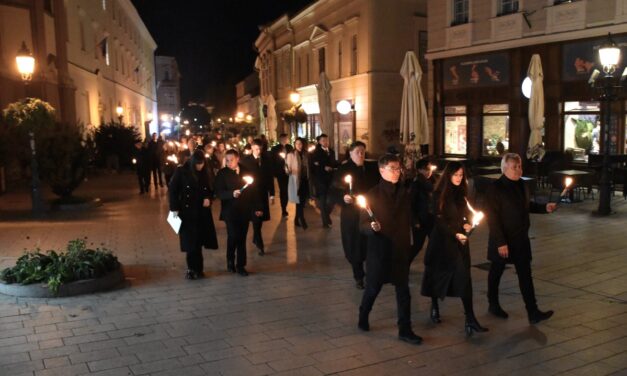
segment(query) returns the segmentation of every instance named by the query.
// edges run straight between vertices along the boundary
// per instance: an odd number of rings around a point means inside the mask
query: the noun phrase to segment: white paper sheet
[[[182,221],[178,216],[173,213],[175,212],[170,211],[168,217],[167,216],[167,221],[170,225],[176,234],[178,234],[181,226]]]

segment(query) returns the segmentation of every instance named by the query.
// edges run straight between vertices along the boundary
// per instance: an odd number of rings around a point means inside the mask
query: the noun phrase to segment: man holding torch
[[[411,235],[412,219],[411,206],[407,204],[410,199],[408,190],[399,182],[401,174],[401,165],[398,156],[387,154],[379,159],[378,165],[381,178],[380,182],[368,192],[366,196],[360,200],[365,209],[361,211],[360,222],[361,232],[367,236],[366,285],[359,310],[359,318],[358,327],[365,332],[369,330],[369,314],[384,283],[391,283],[395,285],[398,317],[399,340],[418,345],[422,342],[422,338],[413,332],[411,324],[411,297],[408,283],[409,275],[409,261],[411,249]]]
[[[349,148],[350,159],[346,161],[336,170],[333,181],[333,188],[336,198],[341,207],[340,219],[342,244],[345,256],[352,268],[357,289],[364,289],[364,263],[366,259],[366,237],[360,233],[359,223],[360,217],[360,209],[356,204],[355,199],[356,195],[365,193],[378,184],[380,177],[376,162],[365,161],[366,145],[360,141],[355,141]]]
[[[488,211],[487,215],[490,231],[488,245],[488,258],[491,262],[488,280],[488,290],[489,312],[500,318],[507,318],[508,315],[499,304],[498,289],[501,277],[507,263],[514,264],[518,278],[520,290],[524,300],[528,316],[529,322],[534,324],[547,319],[553,315],[553,311],[540,311],[537,305],[531,271],[531,262],[532,258],[530,241],[528,233],[530,226],[529,213],[552,213],[556,207],[555,203],[542,204],[531,202],[528,188],[522,179],[521,157],[514,153],[508,153],[503,156],[501,163],[502,176],[492,184],[488,192]]]

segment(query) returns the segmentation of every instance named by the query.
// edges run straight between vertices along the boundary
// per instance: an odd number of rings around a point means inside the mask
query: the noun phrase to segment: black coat
[[[366,258],[367,240],[365,236],[360,233],[360,212],[363,210],[355,204],[346,204],[343,199],[344,194],[349,194],[349,185],[343,180],[347,175],[351,175],[353,182],[353,196],[365,194],[379,183],[380,177],[377,162],[366,161],[363,167],[359,167],[350,159],[341,165],[335,172],[333,182],[334,199],[341,207],[341,236],[343,248],[346,259],[350,262],[357,262]]]
[[[486,214],[489,226],[488,259],[492,261],[504,261],[508,263],[529,262],[532,258],[530,242],[528,234],[530,223],[529,213],[547,213],[546,206],[530,201],[529,190],[522,179],[513,182],[503,175],[490,186],[487,197],[488,201],[488,210]],[[508,245],[509,257],[504,260],[498,253],[498,246]]]
[[[266,152],[261,154],[258,161],[253,155],[247,155],[242,158],[240,162],[254,179],[255,191],[259,196],[258,200],[261,201],[263,214],[261,220],[266,221],[270,221],[269,196],[274,197],[275,193],[274,184],[272,159],[270,154]]]
[[[330,147],[326,152],[318,143],[311,157],[311,168],[314,186],[316,191],[316,195],[326,195],[333,179],[333,171],[326,171],[325,167],[330,167],[334,169],[338,167],[338,163],[335,157],[334,151]]]
[[[409,261],[411,250],[411,207],[407,204],[410,198],[408,190],[401,183],[393,184],[383,179],[365,195],[376,219],[381,225],[381,231],[375,233],[371,227],[369,218],[365,210],[360,211],[361,232],[367,236],[367,256],[366,260],[367,284],[375,285],[383,283],[391,283],[397,285],[403,285],[408,284],[409,268]]]
[[[289,144],[284,145],[278,144],[271,148],[270,154],[272,157],[273,171],[273,175],[278,178],[287,178],[288,176],[285,167],[285,158],[280,156],[279,154],[284,153],[286,157],[288,153],[293,151],[295,149]]]
[[[434,184],[433,179],[426,179],[424,175],[418,173],[417,177],[411,182],[410,189],[412,200],[412,208],[414,225],[418,225],[429,233],[431,232],[434,225],[435,217],[433,203],[433,196]]]
[[[210,199],[213,195],[210,188],[205,170],[196,173],[194,170],[193,172],[189,162],[181,166],[177,167],[169,184],[169,205],[171,211],[177,211],[182,223],[179,232],[181,251],[191,251],[201,246],[211,249],[217,249],[218,246],[214,223],[211,211],[211,207],[205,209],[202,205],[204,199]]]
[[[439,192],[435,193],[436,198],[434,204],[436,211],[435,224],[429,239],[429,243],[424,257],[425,269],[421,290],[422,295],[442,298],[446,296],[464,296],[464,294],[471,285],[469,243],[462,245],[456,238],[457,233],[465,233],[463,225],[467,223],[470,213],[466,205],[465,197],[454,189],[450,197],[446,198],[441,211],[438,206]]]
[[[240,189],[246,184],[242,177],[251,174],[240,164],[240,173],[239,175],[233,170],[227,167],[221,169],[216,176],[215,187],[215,196],[221,200],[221,205],[220,220],[225,221],[249,221],[256,211],[262,210],[262,204],[256,191],[255,182],[246,188],[238,198],[233,198],[233,191]]]

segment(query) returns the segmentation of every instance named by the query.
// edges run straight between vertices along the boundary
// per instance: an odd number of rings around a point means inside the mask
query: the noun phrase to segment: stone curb
[[[121,264],[118,269],[109,273],[101,278],[85,280],[81,280],[61,285],[56,295],[47,288],[46,284],[32,284],[28,285],[0,283],[0,294],[19,297],[38,298],[54,298],[65,297],[93,293],[106,290],[111,289],[119,285],[125,280]]]

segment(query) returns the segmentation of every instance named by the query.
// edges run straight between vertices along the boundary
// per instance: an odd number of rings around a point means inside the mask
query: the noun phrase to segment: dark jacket
[[[258,200],[261,202],[263,214],[261,220],[266,221],[270,220],[269,205],[269,196],[274,197],[275,193],[274,184],[272,159],[270,153],[261,153],[258,161],[252,154],[243,157],[240,162],[254,179],[255,191],[258,195]]]
[[[333,171],[326,171],[325,167],[330,167],[334,169],[338,166],[334,151],[330,147],[326,152],[319,143],[315,149],[311,157],[311,168],[314,186],[316,191],[316,195],[323,195],[327,194],[330,185],[331,185],[333,177]]]
[[[532,258],[530,242],[528,235],[530,224],[529,213],[547,213],[546,206],[530,201],[529,190],[522,179],[513,182],[503,175],[490,186],[487,197],[488,203],[488,211],[486,215],[489,226],[488,259],[492,261],[504,261],[508,263],[529,262]],[[498,253],[498,246],[508,245],[509,257],[504,260]]]
[[[418,173],[416,177],[412,182],[410,186],[412,201],[413,224],[418,225],[430,233],[433,227],[435,219],[433,203],[433,197],[434,183],[433,179],[426,179],[424,175]]]
[[[409,266],[409,261],[411,249],[411,208],[409,204],[409,193],[402,183],[392,184],[386,180],[382,180],[365,195],[376,219],[381,225],[381,231],[375,233],[371,227],[369,218],[365,210],[361,211],[360,221],[362,233],[368,236],[367,243],[366,274],[367,284],[375,285],[382,283],[391,283],[397,285],[408,284]]]
[[[214,249],[218,248],[216,233],[211,211],[211,207],[205,209],[202,205],[204,199],[210,199],[213,194],[210,189],[206,173],[204,170],[199,172],[193,171],[189,161],[183,165],[177,167],[171,180],[168,187],[170,211],[177,211],[182,223],[179,232],[181,251],[187,251],[192,250],[200,245],[206,248]]]
[[[233,170],[227,167],[221,169],[216,176],[215,187],[216,197],[221,200],[221,205],[220,220],[225,221],[249,221],[256,211],[262,210],[262,204],[259,199],[259,195],[256,191],[255,182],[246,188],[238,198],[233,198],[233,191],[240,189],[246,184],[242,177],[251,174],[240,163],[240,173],[239,175]]]
[[[278,178],[287,178],[288,176],[285,167],[285,158],[280,156],[279,154],[284,153],[286,157],[288,153],[295,149],[289,144],[284,145],[278,144],[271,148],[270,152],[272,157],[273,169],[273,175]]]
[[[360,233],[360,213],[362,209],[355,204],[346,204],[343,199],[344,194],[349,194],[349,185],[343,180],[347,175],[351,175],[353,182],[353,196],[365,194],[379,183],[380,177],[377,162],[366,161],[363,167],[359,167],[350,159],[341,165],[335,172],[333,180],[333,189],[334,199],[341,207],[341,235],[343,248],[346,258],[351,262],[363,261],[366,257],[366,246],[367,242],[365,236]]]
[[[425,269],[421,291],[422,295],[434,297],[457,296],[463,296],[470,284],[470,264],[469,243],[462,245],[456,238],[457,233],[465,233],[463,225],[467,223],[470,213],[466,205],[465,197],[454,189],[451,196],[446,198],[440,211],[439,206],[439,192],[435,193],[434,207],[436,208],[435,224],[429,239],[429,243],[424,257]]]

